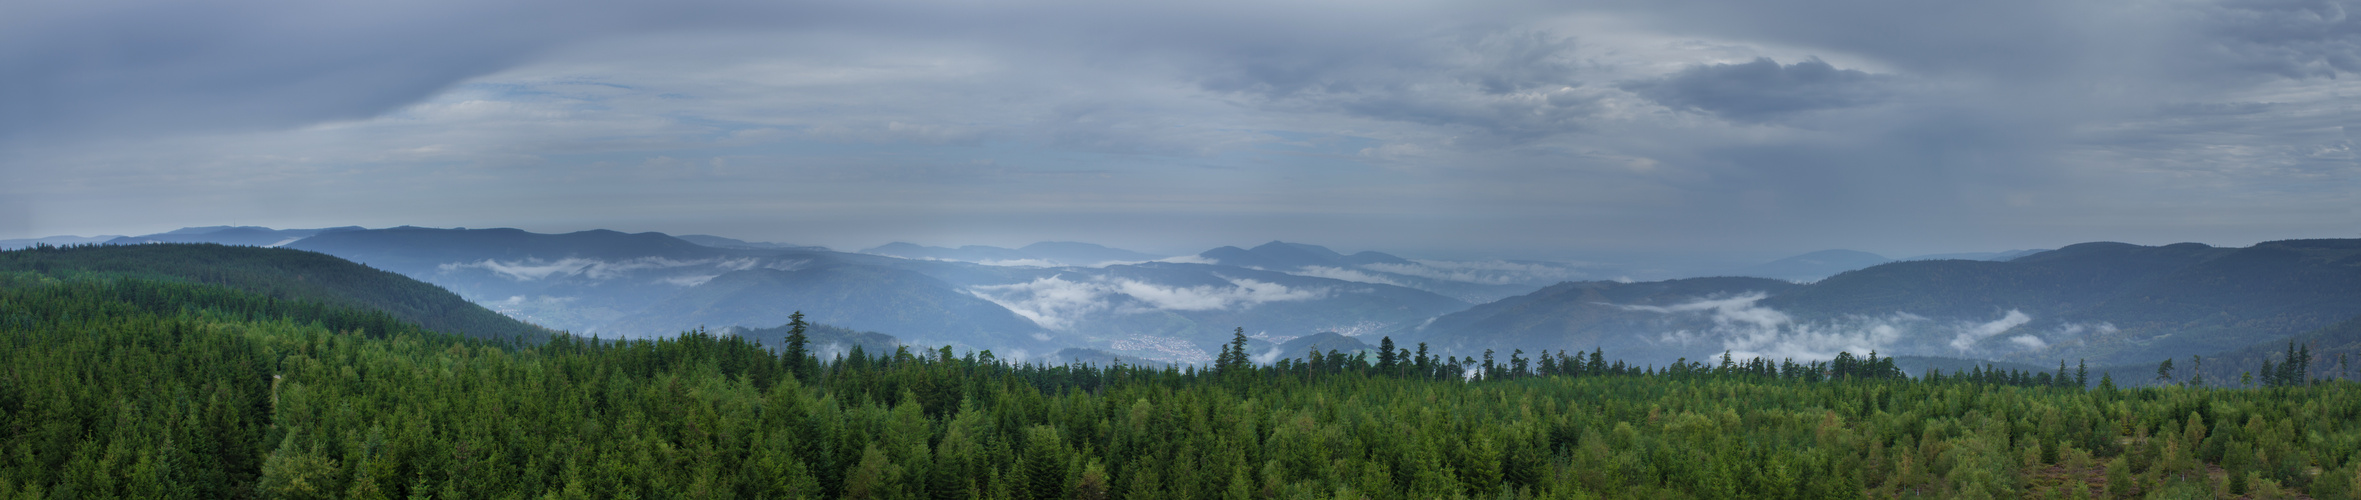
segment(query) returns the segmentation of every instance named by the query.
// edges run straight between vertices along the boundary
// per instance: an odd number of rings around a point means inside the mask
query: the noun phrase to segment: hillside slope
[[[1596,344],[1641,360],[1696,359],[1729,351],[1742,355],[1823,359],[1842,351],[2016,362],[2048,367],[2062,359],[2112,367],[2224,352],[2259,344],[2269,345],[2361,315],[2361,239],[2273,241],[2244,248],[2224,248],[2192,243],[2152,246],[2105,242],[2080,244],[2005,261],[1934,260],[1894,262],[1839,274],[1807,285],[1721,282],[1683,280],[1649,283],[1573,282],[1440,317],[1423,328],[1399,330],[1397,339],[1413,338],[1456,351],[1498,347],[1584,349]],[[1606,291],[1660,289],[1653,295],[1617,296]]]
[[[813,322],[888,333],[923,346],[954,345],[1005,350],[1022,347],[1040,352],[1043,330],[1031,322],[988,301],[957,290],[939,280],[916,273],[880,267],[824,263],[791,270],[759,268],[729,272],[650,305],[609,325],[603,331],[632,336],[660,336],[679,332],[680,325],[704,325],[710,328],[772,326],[786,323],[793,312],[805,311]]]
[[[485,339],[541,340],[551,332],[486,309],[436,286],[320,253],[288,249],[206,244],[160,243],[135,245],[98,245],[57,248],[38,248],[0,252],[0,272],[26,272],[61,278],[114,276],[219,285],[283,300],[298,300],[384,312],[427,329]]]

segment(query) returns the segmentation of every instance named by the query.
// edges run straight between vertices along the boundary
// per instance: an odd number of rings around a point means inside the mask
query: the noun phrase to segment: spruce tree
[[[1240,370],[1250,367],[1250,359],[1247,353],[1247,338],[1243,332],[1243,327],[1237,327],[1234,331],[1234,336],[1230,343],[1225,347],[1225,356],[1217,360],[1215,369],[1225,372]]]
[[[1424,342],[1420,342],[1413,361],[1415,364],[1415,371],[1422,377],[1432,378],[1434,361],[1429,357],[1429,352],[1428,345]]]
[[[784,356],[792,371],[799,381],[806,383],[811,383],[811,370],[807,368],[808,364],[807,359],[811,358],[808,348],[809,339],[806,331],[808,326],[805,321],[803,312],[797,311],[790,315],[789,334],[786,339],[786,352]]]

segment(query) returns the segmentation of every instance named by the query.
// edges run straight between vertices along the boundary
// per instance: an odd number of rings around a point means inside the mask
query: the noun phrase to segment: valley
[[[2331,327],[2361,317],[2361,240],[2289,240],[2233,249],[2191,243],[2156,247],[2097,242],[2047,250],[1956,254],[1894,260],[1859,252],[1819,252],[1726,272],[1758,272],[1769,277],[1712,276],[1630,280],[1628,266],[1530,261],[1413,260],[1370,250],[1347,254],[1316,245],[1274,242],[1249,248],[1219,247],[1194,255],[1162,256],[1083,243],[1043,243],[1022,248],[887,245],[856,252],[715,237],[597,231],[547,235],[511,229],[339,228],[308,230],[214,227],[114,239],[109,248],[139,248],[143,243],[194,242],[247,245],[267,240],[279,248],[319,252],[443,287],[482,306],[541,327],[601,338],[662,338],[699,327],[719,332],[776,329],[801,310],[818,323],[905,345],[993,351],[1008,359],[1054,362],[1059,351],[1146,363],[1208,364],[1233,328],[1246,327],[1256,357],[1297,356],[1280,345],[1322,333],[1369,345],[1386,336],[1404,345],[1425,343],[1440,355],[1471,356],[1488,349],[1551,352],[1605,349],[1633,362],[1661,365],[1722,355],[1805,361],[1829,360],[1840,352],[2037,366],[2069,361],[2132,374],[2163,360],[2262,350],[2293,339],[2335,336]],[[2349,354],[2330,341],[2323,356]]]

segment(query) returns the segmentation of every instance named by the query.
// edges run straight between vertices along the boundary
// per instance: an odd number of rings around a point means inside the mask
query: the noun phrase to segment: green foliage
[[[143,244],[131,245],[40,246],[12,251],[0,251],[0,275],[21,273],[18,278],[0,279],[0,287],[13,288],[21,280],[121,277],[218,285],[285,301],[309,302],[334,307],[381,311],[393,317],[432,330],[505,341],[539,341],[551,332],[480,307],[440,287],[324,254],[298,250],[209,244]]]
[[[742,338],[695,332],[656,341],[596,342],[561,335],[537,346],[494,343],[427,331],[386,315],[189,282],[16,276],[0,296],[0,496],[275,498],[747,497],[768,498],[1774,498],[2113,496],[2209,493],[2230,485],[2191,472],[2210,466],[2249,472],[2240,486],[2252,492],[2305,491],[2327,499],[2349,494],[2361,436],[2361,387],[2344,381],[2251,390],[2162,387],[2088,392],[2070,381],[2019,384],[2023,372],[1979,371],[1912,381],[1876,354],[1805,364],[1733,360],[1642,368],[1578,353],[1515,354],[1477,381],[1460,377],[1476,363],[1399,350],[1393,363],[1339,356],[1264,366],[1236,360],[1220,369],[1004,364],[990,354],[924,350],[796,360]],[[2067,483],[2032,478],[2051,467],[2067,468]]]

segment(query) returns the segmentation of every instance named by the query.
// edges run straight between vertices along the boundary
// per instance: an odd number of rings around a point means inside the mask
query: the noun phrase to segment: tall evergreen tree
[[[790,315],[789,334],[786,338],[786,350],[784,357],[796,377],[807,384],[811,382],[812,371],[809,367],[817,360],[811,360],[812,356],[808,349],[809,339],[807,332],[808,326],[803,313],[796,311]]]
[[[1243,334],[1243,327],[1236,327],[1233,338],[1226,348],[1227,354],[1226,359],[1217,359],[1216,368],[1221,371],[1237,371],[1251,368],[1251,361],[1247,351],[1248,338]]]
[[[1434,361],[1429,357],[1429,349],[1427,343],[1420,341],[1413,361],[1415,364],[1415,370],[1418,376],[1432,378]]]

